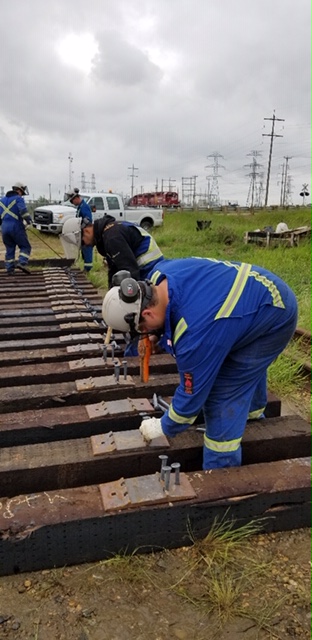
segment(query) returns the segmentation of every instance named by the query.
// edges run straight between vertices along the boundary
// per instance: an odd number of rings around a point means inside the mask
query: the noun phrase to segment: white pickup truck
[[[118,220],[124,220],[138,224],[146,230],[150,230],[154,226],[161,226],[163,223],[163,209],[157,209],[138,207],[126,207],[121,196],[110,192],[84,193],[79,191],[79,194],[90,206],[94,220],[101,218],[106,214],[113,215]],[[34,211],[33,226],[40,231],[56,234],[61,234],[64,219],[70,215],[76,216],[76,209],[68,200],[58,205],[49,205],[37,207]]]

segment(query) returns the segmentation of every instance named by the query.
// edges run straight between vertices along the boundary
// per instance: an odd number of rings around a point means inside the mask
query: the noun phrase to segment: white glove
[[[149,418],[144,418],[139,429],[144,439],[148,442],[153,439],[158,437],[164,435],[161,424],[161,420],[158,418],[153,417]]]

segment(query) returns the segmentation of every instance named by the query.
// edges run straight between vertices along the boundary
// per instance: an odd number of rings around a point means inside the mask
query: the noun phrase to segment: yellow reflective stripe
[[[252,412],[249,412],[248,417],[248,419],[256,419],[260,417],[264,413],[265,407],[262,408],[257,410],[256,410]]]
[[[242,294],[246,284],[251,268],[251,264],[242,263],[239,269],[233,284],[229,293],[226,299],[216,315],[214,319],[226,318],[229,317],[237,304]]]
[[[158,270],[154,272],[151,277],[150,280],[152,284],[156,284],[158,278],[161,274],[162,273]]]
[[[163,255],[161,251],[157,245],[155,240],[151,237],[149,248],[146,253],[143,254],[137,258],[137,262],[139,266],[142,266],[148,264],[153,261],[159,258]]]
[[[5,215],[8,214],[17,219],[18,219],[18,215],[14,214],[11,210],[11,209],[16,203],[16,199],[10,203],[8,207],[5,206],[4,203],[0,202],[0,206],[2,207],[3,211],[2,217],[4,218]]]
[[[21,251],[19,255],[24,257],[29,258],[29,253],[22,252]]]
[[[182,416],[176,413],[173,408],[172,404],[171,404],[168,411],[168,415],[170,419],[179,424],[192,424],[196,421],[197,415],[189,417]]]
[[[187,330],[187,326],[188,326],[184,318],[181,318],[177,324],[175,328],[175,329],[173,337],[173,344],[177,344],[176,343],[185,331]]]
[[[257,281],[264,285],[269,291],[272,297],[273,302],[273,306],[281,308],[285,308],[281,295],[276,285],[270,280],[266,276],[262,275],[255,271],[251,271],[250,275],[254,277]]]
[[[223,453],[235,451],[239,448],[241,442],[241,438],[236,439],[229,441],[224,441],[222,442],[213,440],[204,435],[204,445],[211,450],[216,452]]]

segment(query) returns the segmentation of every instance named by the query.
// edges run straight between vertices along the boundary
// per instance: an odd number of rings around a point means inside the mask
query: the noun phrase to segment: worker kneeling
[[[164,260],[149,273],[149,280],[140,282],[127,278],[108,292],[104,298],[102,311],[105,323],[118,331],[145,334],[161,332],[162,346],[176,358],[180,381],[168,410],[160,419],[154,417],[143,420],[139,430],[147,441],[163,434],[173,437],[193,424],[202,409],[206,427],[204,438],[203,469],[241,465],[241,442],[247,420],[261,418],[267,403],[266,369],[284,349],[295,331],[297,320],[297,303],[294,293],[278,276],[258,266],[243,263],[201,258],[185,258],[174,260]]]

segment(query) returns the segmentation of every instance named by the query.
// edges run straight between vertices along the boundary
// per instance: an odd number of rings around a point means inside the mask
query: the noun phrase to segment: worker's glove
[[[144,439],[148,442],[153,439],[158,437],[164,435],[161,424],[161,420],[158,418],[153,417],[149,418],[144,418],[139,429]]]

